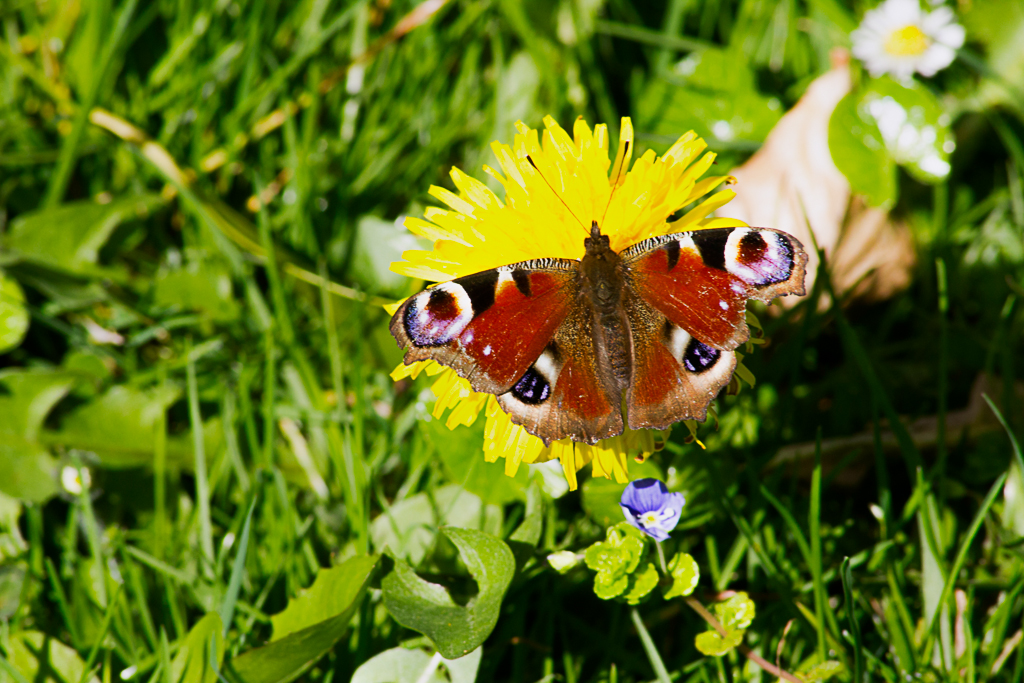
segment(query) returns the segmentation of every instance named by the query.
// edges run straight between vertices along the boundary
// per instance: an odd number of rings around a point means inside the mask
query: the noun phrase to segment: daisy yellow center
[[[918,56],[924,53],[931,44],[931,40],[917,25],[908,25],[891,33],[885,43],[885,49],[891,56]]]

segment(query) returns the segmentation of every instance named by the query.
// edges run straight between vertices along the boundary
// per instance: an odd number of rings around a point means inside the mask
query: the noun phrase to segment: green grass
[[[769,681],[739,653],[704,658],[693,644],[706,625],[680,603],[651,600],[636,607],[595,597],[592,572],[581,567],[559,575],[543,559],[554,550],[580,551],[602,539],[620,487],[581,475],[581,491],[555,498],[481,458],[481,425],[450,431],[428,417],[432,403],[427,381],[393,383],[388,375],[400,360],[381,303],[409,295],[420,286],[386,270],[402,249],[417,248],[392,222],[433,205],[429,185],[448,187],[452,164],[480,178],[494,139],[510,141],[517,118],[536,128],[548,113],[566,127],[580,114],[593,123],[632,115],[639,143],[658,149],[690,127],[709,137],[718,105],[749,123],[747,138],[713,142],[721,173],[746,159],[860,21],[865,3],[732,0],[693,2],[454,0],[401,35],[394,30],[417,3],[264,0],[46,3],[12,0],[0,6],[0,317],[26,311],[29,332],[0,356],[0,682],[167,682],[348,681],[363,662],[394,647],[410,648],[415,682],[434,652],[431,640],[397,622],[383,597],[399,560],[449,589],[461,606],[487,583],[470,572],[439,524],[481,529],[509,541],[516,567],[479,661],[478,681]],[[1024,101],[1013,70],[1024,16],[1008,1],[963,12],[969,42],[960,59],[925,85],[949,115],[957,146],[948,178],[932,186],[900,169],[892,212],[913,230],[918,258],[910,286],[885,301],[838,306],[826,273],[791,314],[762,318],[770,343],[744,358],[758,384],[718,401],[720,430],[702,429],[708,450],[684,442],[682,427],[640,472],[660,474],[689,501],[667,551],[692,553],[704,574],[695,595],[710,604],[727,591],[747,591],[759,610],[743,641],[765,659],[797,673],[829,660],[842,662],[839,680],[1019,681],[1024,675],[1024,461],[1018,446],[1024,425],[1020,367],[1024,352]],[[681,83],[673,64],[696,51],[710,61],[724,47],[734,92]],[[288,658],[301,649],[286,636],[318,622],[310,668]],[[960,420],[979,376],[987,395],[965,431]],[[80,494],[60,484],[79,467],[92,481]],[[796,446],[813,456],[777,467],[779,449]],[[324,582],[321,600],[294,600],[316,580]],[[117,344],[97,342],[96,325],[121,336]],[[912,428],[923,417],[934,417],[930,433]],[[386,539],[391,556],[369,567]]]

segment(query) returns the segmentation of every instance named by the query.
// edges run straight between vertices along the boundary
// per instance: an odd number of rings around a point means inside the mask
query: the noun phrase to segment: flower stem
[[[662,574],[666,577],[670,576],[667,566],[664,551],[660,542],[655,541],[655,546],[657,550],[657,553]]]
[[[648,658],[657,677],[658,683],[671,683],[671,678],[649,633],[644,625],[642,620],[636,607],[630,607],[630,615],[640,637],[643,647]]]
[[[798,677],[772,664],[753,651],[746,645],[742,643],[737,646],[737,650],[747,658],[773,675],[793,683],[803,683]],[[684,598],[686,603],[724,638],[728,635],[726,630],[712,613],[699,601],[691,596]]]

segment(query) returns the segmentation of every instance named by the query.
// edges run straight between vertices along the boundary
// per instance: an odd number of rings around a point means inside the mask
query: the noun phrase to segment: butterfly
[[[803,295],[807,256],[800,242],[785,232],[766,228],[711,228],[652,237],[615,253],[594,220],[581,259],[541,258],[502,266],[435,285],[406,300],[391,319],[390,331],[405,352],[404,364],[429,359],[454,369],[475,391],[493,394],[510,419],[546,443],[566,438],[590,444],[622,433],[625,427],[663,429],[683,419],[704,420],[710,403],[729,382],[737,364],[735,349],[749,339],[745,303],[752,298],[766,303],[781,295]]]

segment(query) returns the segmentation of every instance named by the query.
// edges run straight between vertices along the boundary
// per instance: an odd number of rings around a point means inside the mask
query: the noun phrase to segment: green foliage
[[[417,576],[409,566],[400,560],[395,561],[394,569],[382,582],[384,604],[396,621],[429,637],[442,655],[450,659],[462,657],[476,649],[490,634],[498,619],[502,600],[512,579],[515,567],[514,558],[507,545],[498,538],[481,531],[444,526],[439,531],[454,544],[470,575],[476,583],[478,592],[464,606],[457,604],[442,586],[428,582]]]
[[[643,562],[647,555],[646,537],[642,532],[624,521],[608,528],[605,541],[598,542],[587,548],[584,557],[587,567],[596,572],[594,579],[594,592],[599,598],[607,600],[621,596],[625,598],[630,604],[634,604],[651,591],[657,583],[657,572],[652,562]]]
[[[837,661],[827,661],[816,665],[805,672],[798,674],[800,678],[808,683],[815,683],[826,680],[835,676],[842,674],[845,670],[842,664]]]
[[[7,276],[0,269],[0,355],[20,345],[29,327],[29,314],[25,304],[24,293],[17,280]]]
[[[832,116],[829,127],[829,145],[833,158],[854,189],[867,195],[873,205],[888,205],[895,201],[897,192],[895,166],[902,166],[914,177],[924,183],[935,183],[944,180],[950,172],[949,155],[956,147],[949,125],[950,118],[932,92],[920,84],[904,85],[887,78],[872,79],[865,87],[853,91],[841,101]]]
[[[5,370],[0,372],[0,480],[0,491],[12,497],[33,501],[43,501],[57,493],[57,462],[39,440],[43,421],[53,406],[65,396],[74,383],[74,378],[64,373],[44,370],[29,371]]]
[[[690,554],[679,552],[669,562],[667,567],[672,581],[664,593],[665,599],[689,596],[695,589],[701,575],[696,561]]]
[[[273,635],[269,644],[246,652],[233,659],[229,665],[232,675],[244,683],[287,683],[301,675],[318,661],[341,639],[358,607],[379,560],[378,556],[364,556],[352,558],[334,568],[320,570],[312,586],[303,594],[290,601],[286,610],[272,617]]]
[[[225,646],[222,633],[223,625],[219,616],[212,612],[199,620],[191,629],[171,663],[168,678],[175,683],[215,683],[218,679],[218,671],[224,655]]]
[[[339,566],[319,571],[311,587],[290,601],[287,608],[282,612],[272,617],[273,633],[271,642],[278,641],[285,637],[339,616],[351,617],[371,575],[378,562],[377,556],[351,558]]]
[[[11,669],[25,680],[41,683],[99,683],[99,678],[87,671],[85,663],[74,649],[41,632],[35,631],[24,631],[10,638],[2,647]],[[0,668],[0,681],[19,681],[10,672]]]
[[[829,148],[836,166],[841,170],[855,191],[865,196],[873,206],[889,206],[895,201],[897,194],[896,165],[874,118],[862,110],[860,103],[862,92],[853,91],[842,99],[831,116],[829,124]]]
[[[697,636],[695,642],[697,649],[705,655],[721,657],[741,643],[747,628],[752,622],[756,612],[754,603],[745,592],[738,592],[726,600],[715,604],[713,608],[714,615],[725,632],[724,638],[719,632],[713,628]]]
[[[358,668],[350,683],[444,683],[448,680],[452,683],[473,683],[476,679],[482,653],[480,648],[461,658],[453,660],[440,659],[448,678],[437,666],[431,656],[421,650],[398,647],[383,652],[373,657]],[[434,669],[427,678],[423,678],[428,667],[433,665]]]
[[[145,217],[167,203],[160,195],[147,193],[134,196],[129,196],[104,204],[84,200],[24,215],[13,221],[4,244],[16,261],[23,261],[65,272],[82,275],[91,273],[98,263],[100,251],[110,238],[115,229],[125,221]]]
[[[671,74],[662,79],[652,80],[641,95],[635,107],[639,125],[646,133],[660,136],[668,145],[675,141],[680,130],[694,130],[711,143],[713,148],[756,148],[783,114],[779,99],[761,95],[756,89],[753,70],[733,51],[709,48],[691,54],[674,66]]]

